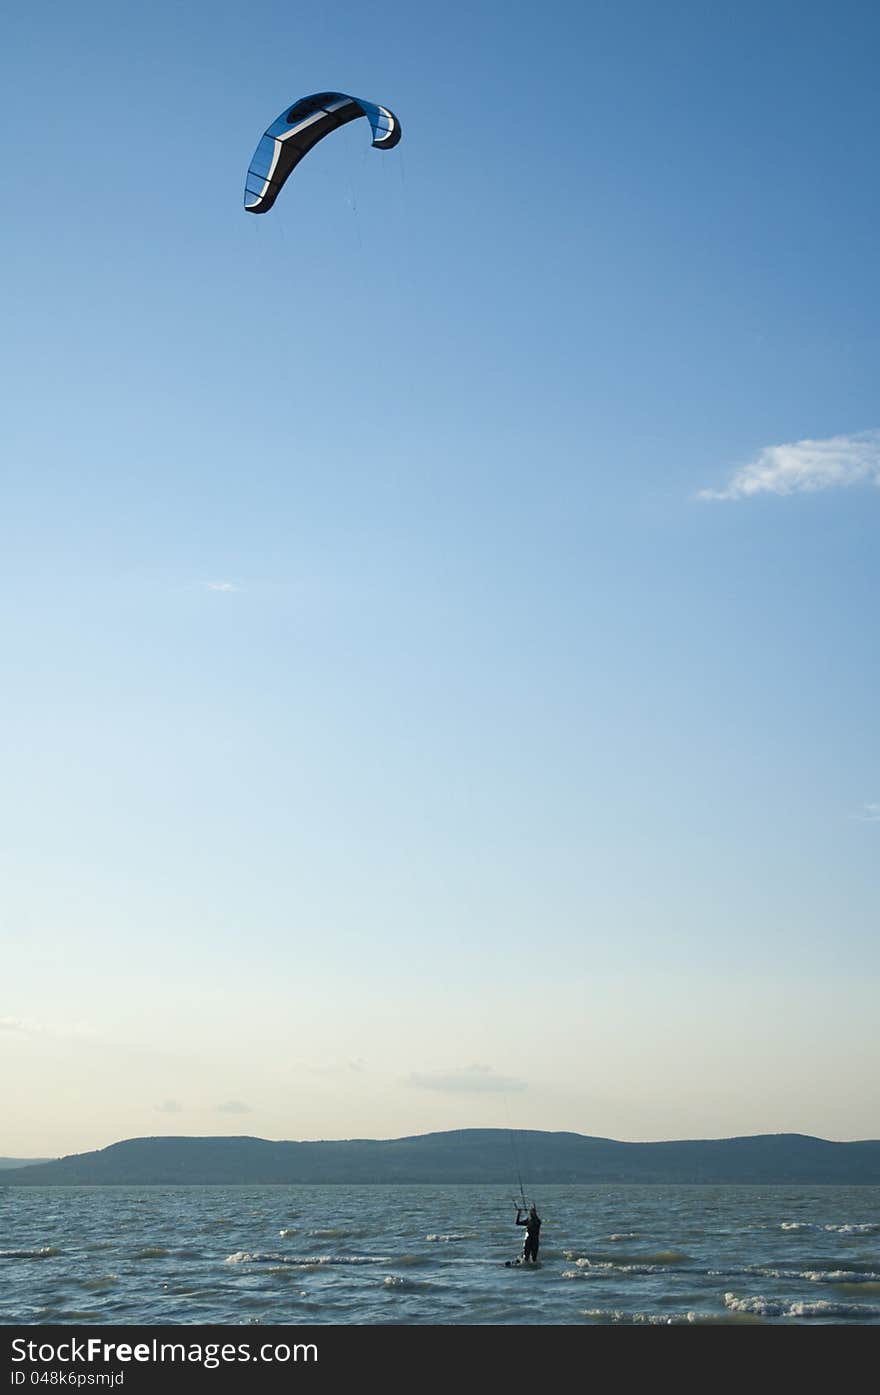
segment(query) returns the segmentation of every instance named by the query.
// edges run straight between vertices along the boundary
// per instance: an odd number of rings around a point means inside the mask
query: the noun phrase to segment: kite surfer
[[[527,1215],[523,1216],[521,1206],[517,1206],[516,1225],[525,1227],[526,1232],[523,1238],[522,1263],[537,1263],[541,1222],[534,1204],[529,1207]]]

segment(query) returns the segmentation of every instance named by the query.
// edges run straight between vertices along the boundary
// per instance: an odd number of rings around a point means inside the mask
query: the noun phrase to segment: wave
[[[822,1300],[814,1301],[773,1299],[762,1296],[739,1297],[730,1292],[724,1294],[725,1306],[734,1311],[753,1314],[764,1317],[840,1319],[864,1319],[880,1317],[880,1307],[861,1304],[849,1304]]]
[[[58,1256],[60,1252],[56,1247],[47,1246],[36,1249],[14,1250],[0,1250],[0,1259],[46,1259]]]
[[[111,1287],[118,1282],[118,1275],[114,1274],[105,1274],[92,1277],[88,1279],[82,1280],[82,1287],[91,1291],[100,1291]]]
[[[843,1269],[826,1270],[820,1267],[802,1270],[796,1270],[763,1266],[751,1266],[742,1272],[757,1276],[778,1279],[793,1279],[816,1283],[841,1284],[875,1286],[880,1282],[880,1273]]]
[[[677,1251],[659,1251],[655,1254],[648,1254],[641,1256],[614,1256],[598,1255],[591,1258],[583,1255],[577,1256],[573,1251],[563,1251],[564,1257],[575,1264],[579,1270],[607,1274],[614,1273],[644,1275],[674,1271],[703,1273],[702,1269],[689,1268],[692,1264],[691,1257]]]
[[[637,1265],[666,1267],[687,1265],[693,1262],[692,1257],[678,1250],[661,1250],[639,1254],[608,1254],[599,1252],[589,1256],[565,1249],[563,1253],[564,1257],[580,1265],[605,1265],[616,1267]]]
[[[68,1309],[48,1305],[37,1311],[37,1320],[42,1323],[99,1323],[102,1319],[102,1314],[94,1310],[84,1310]]]
[[[644,1277],[672,1272],[667,1266],[657,1265],[617,1265],[609,1263],[593,1264],[577,1261],[577,1269],[563,1271],[562,1277],[569,1279],[597,1279],[623,1275],[634,1277]]]
[[[591,1321],[604,1324],[639,1325],[731,1325],[759,1321],[756,1317],[750,1314],[713,1314],[694,1311],[665,1315],[654,1313],[616,1309],[590,1309],[582,1311],[582,1316]]]
[[[264,1263],[295,1268],[315,1268],[326,1266],[385,1264],[392,1262],[390,1256],[364,1256],[330,1255],[295,1257],[257,1252],[249,1252],[239,1251],[227,1257],[225,1263],[229,1264],[250,1263]]]
[[[825,1224],[812,1222],[783,1222],[779,1225],[781,1230],[787,1232],[794,1232],[807,1231],[853,1235],[871,1235],[880,1233],[880,1223],[829,1223]]]
[[[477,1234],[473,1232],[463,1232],[459,1233],[454,1233],[440,1234],[432,1233],[425,1236],[426,1242],[442,1242],[440,1243],[465,1241],[479,1238]]]

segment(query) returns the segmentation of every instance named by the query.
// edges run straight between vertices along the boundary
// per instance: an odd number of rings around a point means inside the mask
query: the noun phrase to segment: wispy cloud
[[[209,582],[205,583],[207,589],[219,592],[238,592],[241,588],[229,582]]]
[[[301,1063],[304,1069],[313,1074],[322,1075],[332,1075],[351,1072],[361,1072],[365,1067],[365,1062],[363,1058],[329,1058],[324,1060]]]
[[[182,1106],[179,1101],[172,1099],[167,1099],[159,1105],[155,1106],[156,1111],[168,1114],[175,1114],[181,1112]]]
[[[863,807],[862,813],[858,816],[861,821],[870,822],[876,822],[880,823],[880,802],[867,802]]]
[[[815,492],[867,481],[880,487],[880,429],[849,435],[842,435],[820,440],[808,439],[764,448],[754,460],[735,471],[725,488],[718,490],[704,489],[697,496],[706,500],[736,500],[760,494],[786,495],[801,492]]]
[[[30,1019],[4,1015],[0,1020],[0,1032],[5,1031],[14,1032],[29,1036],[38,1036],[64,1040],[80,1039],[91,1035],[91,1029],[88,1024],[83,1022],[47,1024]]]
[[[231,1100],[220,1104],[216,1107],[218,1112],[230,1114],[246,1114],[252,1112],[251,1107],[245,1103],[237,1100]]]
[[[408,1083],[417,1088],[448,1092],[485,1093],[518,1092],[526,1088],[523,1081],[497,1074],[489,1066],[473,1065],[468,1067],[454,1070],[448,1073],[410,1075]]]

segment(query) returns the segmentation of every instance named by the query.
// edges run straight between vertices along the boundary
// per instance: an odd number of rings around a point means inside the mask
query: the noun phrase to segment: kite
[[[387,108],[345,94],[325,92],[300,99],[282,112],[263,134],[248,168],[244,199],[245,210],[255,214],[265,213],[271,208],[288,178],[302,158],[319,142],[337,128],[363,116],[369,121],[372,131],[372,146],[381,150],[390,150],[400,141],[401,129],[397,117]]]

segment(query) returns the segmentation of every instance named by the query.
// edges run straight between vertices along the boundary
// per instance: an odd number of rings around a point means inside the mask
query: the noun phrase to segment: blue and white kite
[[[300,99],[284,111],[267,129],[261,139],[249,166],[245,188],[244,209],[255,214],[265,213],[271,208],[284,184],[300,160],[322,139],[336,129],[363,116],[369,121],[373,133],[372,146],[386,151],[397,145],[401,135],[400,122],[389,109],[340,93],[321,93]]]

